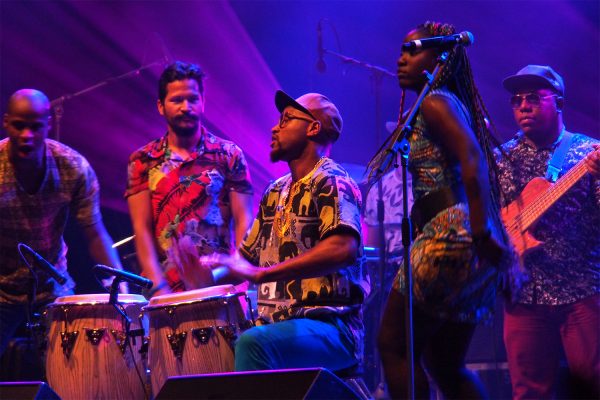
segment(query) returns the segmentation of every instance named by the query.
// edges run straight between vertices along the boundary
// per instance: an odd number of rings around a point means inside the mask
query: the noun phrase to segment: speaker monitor
[[[0,382],[0,399],[5,400],[61,400],[59,396],[44,382]]]
[[[179,399],[272,399],[308,400],[325,399],[329,400],[344,399],[359,400],[358,395],[341,380],[327,369],[319,368],[310,368],[308,369],[296,369],[265,371],[237,372],[213,374],[170,377],[166,382],[156,397],[156,400]]]

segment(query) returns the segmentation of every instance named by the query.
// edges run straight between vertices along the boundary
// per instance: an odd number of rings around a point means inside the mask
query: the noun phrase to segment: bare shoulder
[[[431,121],[442,120],[449,117],[459,117],[459,110],[455,101],[451,97],[436,93],[426,97],[421,106],[421,111],[426,122]]]

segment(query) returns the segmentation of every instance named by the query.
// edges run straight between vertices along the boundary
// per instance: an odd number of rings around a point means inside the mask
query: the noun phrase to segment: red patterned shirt
[[[23,303],[27,301],[27,294],[31,286],[30,279],[30,272],[18,254],[17,245],[21,242],[28,245],[55,266],[57,270],[67,276],[66,245],[63,239],[63,234],[68,215],[72,213],[82,227],[93,225],[101,221],[99,206],[99,186],[95,173],[84,157],[66,145],[47,139],[45,152],[46,172],[42,183],[36,194],[30,194],[25,191],[16,179],[13,166],[8,157],[8,139],[2,139],[0,146],[0,302],[11,303]],[[45,273],[34,267],[38,277],[37,300],[41,302],[50,300],[57,296],[69,294],[74,285],[71,278],[62,288]]]
[[[185,236],[189,237],[197,248],[199,255],[210,254],[214,252],[231,253],[232,233],[230,228],[232,220],[229,192],[233,191],[246,194],[253,194],[247,163],[241,149],[232,142],[219,138],[203,130],[203,134],[194,152],[185,160],[169,149],[166,135],[151,142],[133,153],[130,157],[128,169],[128,184],[125,196],[130,196],[145,190],[150,190],[153,214],[154,232],[160,259],[168,282],[173,290],[183,290],[183,285],[173,262],[167,255],[175,240],[179,240]]]

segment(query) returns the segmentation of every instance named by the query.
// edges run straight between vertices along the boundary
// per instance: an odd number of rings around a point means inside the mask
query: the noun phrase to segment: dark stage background
[[[376,125],[373,80],[368,70],[341,62],[330,55],[325,55],[326,71],[317,72],[317,23],[322,21],[324,47],[393,71],[405,33],[427,19],[451,22],[460,30],[472,31],[476,42],[468,49],[478,86],[498,128],[499,137],[507,140],[516,130],[506,92],[501,88],[501,80],[529,63],[552,65],[566,79],[566,123],[570,129],[599,137],[600,92],[599,3],[594,1],[196,1],[0,1],[0,6],[0,109],[4,111],[7,98],[18,88],[33,87],[43,90],[52,99],[77,92],[171,54],[173,58],[197,62],[207,71],[205,123],[216,133],[232,139],[243,148],[249,160],[257,194],[269,181],[286,170],[283,163],[272,165],[268,159],[270,131],[278,116],[273,103],[274,90],[282,88],[295,97],[312,90],[324,93],[338,105],[344,118],[344,131],[332,154],[340,162],[364,165],[377,148],[375,132],[384,122],[397,120],[400,92],[395,78],[383,77],[381,95],[382,123]],[[133,150],[164,133],[164,123],[156,110],[156,83],[163,66],[157,65],[130,77],[110,83],[64,102],[60,140],[86,155],[100,177],[103,205],[114,210],[127,211],[122,195],[125,186],[127,157]]]
[[[170,55],[174,58],[199,63],[207,71],[205,124],[214,132],[240,144],[249,160],[257,197],[269,181],[286,171],[285,164],[272,165],[268,159],[271,127],[278,120],[272,97],[279,87],[295,97],[310,91],[323,92],[337,104],[344,118],[344,131],[332,154],[339,162],[365,165],[378,146],[376,131],[384,132],[384,122],[397,119],[400,92],[395,78],[381,78],[381,121],[375,121],[375,77],[367,70],[325,55],[326,71],[317,72],[317,25],[321,21],[324,47],[394,72],[402,39],[411,28],[429,19],[453,23],[459,31],[470,30],[476,42],[468,49],[477,84],[497,126],[499,138],[504,141],[516,132],[507,93],[502,89],[501,80],[527,64],[549,64],[564,77],[566,84],[565,120],[568,128],[600,139],[600,34],[599,1],[157,1],[0,1],[0,107],[3,113],[9,95],[19,88],[32,87],[45,91],[51,99],[72,94]],[[157,65],[64,101],[60,140],[85,155],[98,173],[102,189],[102,203],[106,225],[115,241],[132,234],[124,198],[127,157],[132,151],[164,133],[166,126],[156,110],[156,84],[163,65]],[[76,229],[70,227],[67,236],[70,247],[70,270],[78,282],[80,293],[99,290],[88,273],[91,265]]]

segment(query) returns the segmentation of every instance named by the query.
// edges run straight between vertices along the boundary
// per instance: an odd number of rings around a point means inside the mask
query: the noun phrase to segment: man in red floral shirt
[[[212,275],[210,271],[186,271],[180,257],[192,257],[214,253],[230,253],[234,247],[231,241],[231,221],[236,244],[241,242],[251,221],[252,190],[247,163],[241,149],[233,143],[215,136],[206,130],[200,121],[204,110],[203,71],[196,65],[176,61],[164,70],[159,81],[158,111],[167,121],[167,134],[136,151],[130,157],[128,171],[128,183],[125,195],[128,201],[135,235],[136,248],[143,274],[154,282],[154,288],[150,295],[161,294],[211,285]]]

